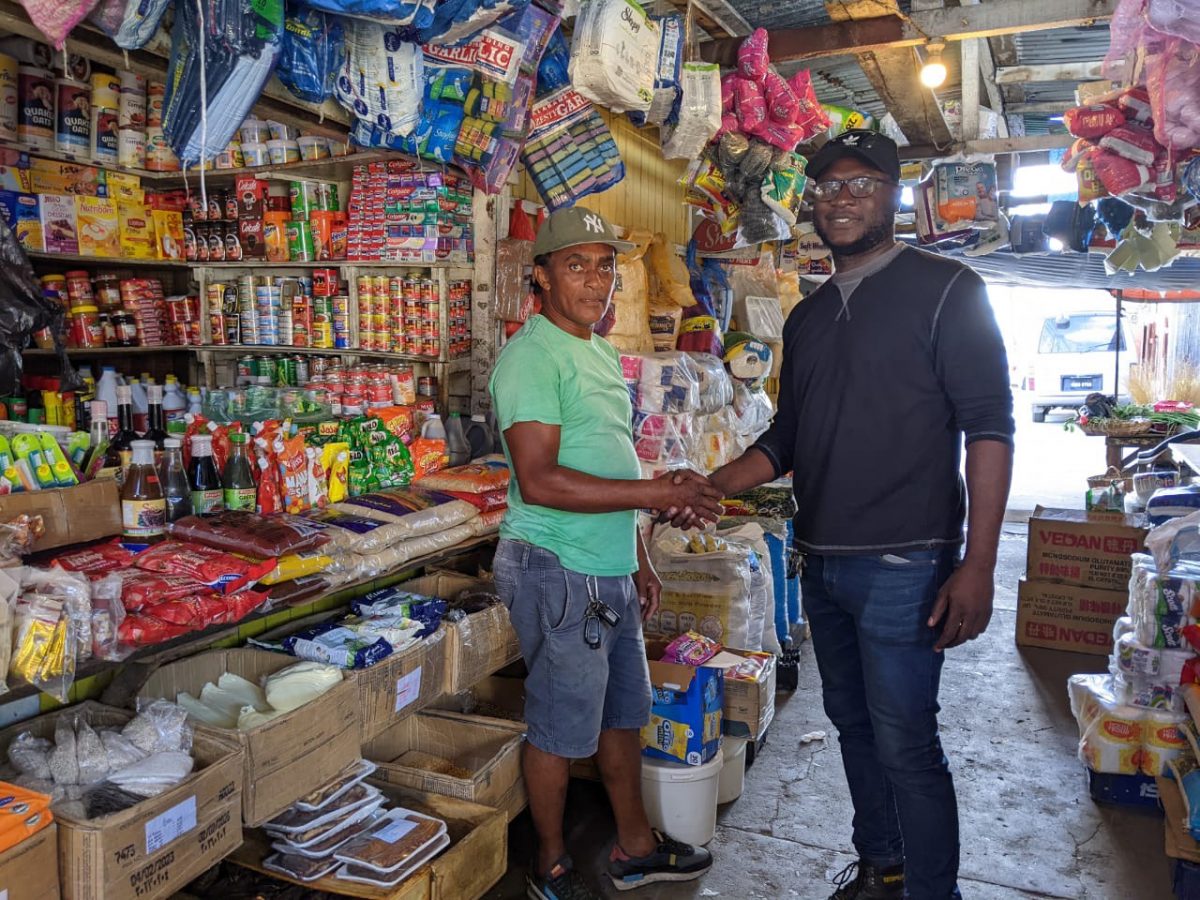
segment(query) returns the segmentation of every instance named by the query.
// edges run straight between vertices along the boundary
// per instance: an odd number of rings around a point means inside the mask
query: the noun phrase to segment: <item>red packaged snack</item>
[[[137,567],[146,571],[190,577],[213,590],[226,594],[234,592],[255,582],[275,568],[275,558],[254,562],[198,544],[169,541],[150,548],[137,556],[135,563]]]
[[[182,626],[170,624],[149,616],[133,613],[126,616],[118,628],[118,637],[121,644],[132,646],[147,646],[164,642],[188,633],[190,629]]]
[[[132,565],[135,554],[121,546],[118,542],[114,541],[61,554],[51,562],[51,566],[85,575],[90,580],[97,580],[112,572]]]
[[[213,457],[218,473],[224,472],[226,462],[231,454],[232,444],[229,437],[232,432],[241,430],[241,423],[219,424],[208,422],[206,427],[213,439]]]
[[[465,501],[477,507],[481,513],[485,513],[507,508],[507,497],[508,493],[506,489],[479,493],[474,493],[446,491],[447,495],[456,499]]]
[[[753,81],[759,81],[767,74],[770,64],[768,49],[769,36],[767,30],[763,28],[758,28],[742,42],[737,52],[738,65],[737,70],[743,79],[749,79]]]
[[[1144,165],[1140,165],[1115,153],[1102,148],[1096,148],[1088,153],[1086,157],[1104,188],[1112,195],[1119,195],[1138,189],[1151,180],[1150,170]]]
[[[269,516],[281,513],[283,509],[283,501],[280,486],[278,469],[273,456],[264,446],[257,446],[256,451],[256,463],[258,467],[257,512],[262,515]]]
[[[227,617],[224,621],[231,623],[240,621],[265,603],[271,596],[268,592],[256,590],[244,590],[222,598],[227,610]]]
[[[1064,123],[1069,133],[1077,137],[1096,139],[1101,137],[1126,122],[1126,115],[1114,105],[1103,103],[1067,109],[1064,114]]]
[[[287,515],[266,516],[244,510],[227,510],[212,516],[189,516],[178,520],[170,526],[171,536],[177,540],[186,541],[229,552],[264,558],[302,553],[320,548],[329,541],[328,535],[305,518]]]
[[[284,440],[277,439],[274,443],[273,448],[277,462],[284,510],[289,513],[299,513],[309,508],[308,471],[303,437],[297,436]]]
[[[1149,129],[1133,124],[1125,124],[1111,130],[1099,139],[1100,146],[1143,166],[1151,166],[1163,148],[1158,143]]]
[[[425,438],[416,438],[409,448],[414,470],[413,478],[416,480],[435,473],[446,467],[448,460],[445,441]]]
[[[121,599],[123,606],[128,610],[139,610],[146,606],[195,595],[199,591],[205,590],[205,586],[186,576],[164,575],[133,570],[123,575]]]
[[[164,622],[193,630],[200,630],[222,620],[227,609],[220,596],[212,593],[206,593],[199,595],[158,603],[144,609],[144,614]]]
[[[1138,87],[1130,87],[1123,91],[1117,98],[1117,104],[1127,118],[1140,124],[1147,125],[1151,122],[1152,114],[1149,92],[1144,88]]]

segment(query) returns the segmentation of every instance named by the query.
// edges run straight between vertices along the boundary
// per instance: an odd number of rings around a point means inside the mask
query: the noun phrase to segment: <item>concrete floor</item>
[[[1021,898],[1070,898],[1074,900],[1170,900],[1171,867],[1164,853],[1161,817],[1094,805],[1088,795],[1086,777],[1075,755],[1077,733],[1068,706],[1064,679],[1071,673],[1104,670],[1105,657],[1017,649],[1014,645],[1016,590],[1025,562],[1025,525],[1008,525],[1001,546],[995,617],[985,636],[948,656],[941,695],[943,740],[958,784],[962,838],[961,886],[965,900],[1017,900]],[[833,731],[821,708],[819,679],[810,649],[804,648],[799,689],[790,696],[781,693],[767,744],[748,773],[743,797],[720,811],[712,871],[703,880],[686,885],[654,886],[626,895],[644,900],[682,900],[686,898],[825,898],[833,891],[828,880],[854,858],[850,846],[851,807]],[[600,785],[573,781],[568,810],[568,843],[580,868],[599,875],[611,840],[611,819]],[[514,822],[511,832],[510,871],[488,900],[524,897],[524,874],[533,844],[527,813]],[[830,737],[821,744],[801,746],[798,737],[813,730],[826,730]]]

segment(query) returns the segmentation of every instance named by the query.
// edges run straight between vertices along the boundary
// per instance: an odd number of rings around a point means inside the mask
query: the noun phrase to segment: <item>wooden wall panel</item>
[[[625,116],[598,109],[601,115],[609,125],[625,166],[625,176],[622,182],[603,193],[589,195],[579,202],[602,214],[614,224],[629,229],[644,229],[665,234],[669,242],[682,245],[689,240],[688,213],[683,201],[684,191],[677,181],[685,172],[687,160],[663,160],[658,143],[657,130],[639,129],[631,124]],[[540,199],[532,183],[522,169],[513,196],[540,204]]]

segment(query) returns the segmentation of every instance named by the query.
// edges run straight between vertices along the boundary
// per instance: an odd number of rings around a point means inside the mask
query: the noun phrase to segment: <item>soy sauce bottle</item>
[[[223,485],[212,455],[212,437],[207,435],[194,435],[192,439],[191,463],[188,472],[188,479],[191,495],[193,513],[201,516],[217,514],[223,510]]]
[[[132,442],[131,461],[120,492],[123,540],[132,544],[151,544],[165,540],[166,508],[162,488],[154,463],[154,445],[152,441],[138,440]]]
[[[164,449],[160,466],[160,475],[166,508],[166,517],[168,522],[174,522],[181,518],[192,514],[192,503],[191,490],[182,457],[182,443],[179,438],[169,437],[164,440]]]

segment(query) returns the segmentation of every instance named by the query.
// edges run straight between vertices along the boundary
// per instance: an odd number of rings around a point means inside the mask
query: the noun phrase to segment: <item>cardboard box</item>
[[[448,624],[446,690],[449,694],[464,691],[488,676],[521,658],[520,647],[507,610],[502,604],[497,603],[482,611],[468,615],[461,621]],[[449,600],[468,590],[477,590],[494,593],[494,583],[451,572],[442,572],[406,582],[402,587],[417,594]]]
[[[141,802],[126,810],[94,819],[75,819],[55,809],[58,831],[58,865],[64,900],[156,900],[175,894],[191,880],[229,854],[242,842],[240,774],[243,754],[233,742],[197,728],[191,749],[197,768],[184,781],[160,795]],[[0,751],[6,754],[9,744],[23,731],[52,740],[57,719],[63,715],[83,715],[92,726],[124,726],[134,713],[87,702],[8,727],[0,733]]]
[[[75,197],[67,194],[56,194],[42,193],[38,195],[44,245],[47,252],[74,255],[79,253]]]
[[[19,493],[0,496],[0,516],[5,522],[20,514],[42,515],[46,531],[36,542],[33,549],[37,551],[109,537],[121,533],[119,494],[115,480],[105,478],[96,480],[72,487]]]
[[[151,216],[156,242],[157,258],[165,260],[184,260],[183,220],[182,213],[178,212],[158,209],[152,209]]]
[[[232,855],[231,860],[241,866],[270,875],[273,879],[292,882],[310,891],[377,900],[464,900],[483,897],[504,875],[508,864],[508,828],[503,814],[498,810],[455,798],[419,792],[375,781],[391,804],[445,820],[451,841],[449,847],[394,888],[385,888],[349,882],[330,876],[303,884],[262,868],[262,860],[272,852],[264,831],[248,831],[244,844]]]
[[[373,779],[430,793],[453,797],[504,810],[510,821],[526,806],[527,800],[521,769],[520,751],[524,726],[506,721],[442,712],[416,714],[393,725],[362,747],[362,756],[378,765]],[[450,766],[462,772],[446,773]]]
[[[369,741],[397,722],[424,708],[444,693],[446,665],[446,627],[441,627],[438,632],[400,653],[390,656],[368,668],[346,673],[359,694],[357,701],[362,743]]]
[[[75,198],[78,233],[79,251],[81,255],[108,258],[118,258],[121,254],[121,242],[117,207],[115,201],[109,198],[97,198],[81,196]]]
[[[1110,591],[1068,584],[1022,579],[1019,586],[1016,626],[1016,643],[1020,645],[1103,655],[1108,655],[1112,651],[1114,623],[1125,613],[1128,602],[1127,591]]]
[[[120,235],[121,255],[126,258],[143,259],[155,259],[157,255],[157,244],[151,214],[143,202],[118,200],[117,208]]]
[[[722,711],[722,733],[733,737],[754,740],[762,737],[773,720],[775,714],[776,672],[776,657],[768,655],[763,674],[758,681],[749,681],[731,678],[723,678],[724,701]],[[725,648],[725,652],[744,657],[752,656],[751,651]]]
[[[349,678],[307,704],[248,731],[197,726],[197,732],[207,731],[233,741],[243,749],[241,783],[243,820],[254,827],[270,819],[300,797],[326,783],[360,756],[356,688]],[[160,667],[147,681],[137,696],[146,699],[162,697],[173,701],[181,691],[198,696],[205,683],[216,682],[225,671],[259,684],[262,678],[298,662],[293,656],[248,649],[210,651]]]
[[[701,765],[716,755],[720,745],[723,698],[723,673],[716,669],[650,661],[649,666],[653,697],[650,721],[642,730],[642,742],[645,756],[693,765]]]
[[[36,156],[29,159],[30,191],[36,193],[99,196],[103,181],[100,169],[92,166],[48,160]]]
[[[1027,578],[1045,581],[1052,581],[1113,591],[1127,589],[1131,574],[1131,554],[1143,551],[1147,529],[1141,525],[1139,518],[1118,513],[1101,513],[1038,507],[1030,519],[1027,558]]]
[[[29,838],[0,855],[0,896],[8,900],[57,900],[61,896],[58,867],[58,826],[53,822]]]
[[[103,170],[108,196],[116,202],[127,202],[144,203],[144,190],[139,176],[111,170]]]
[[[38,197],[34,194],[5,190],[0,190],[0,208],[6,223],[17,238],[22,247],[28,251],[44,251],[44,243]]]

